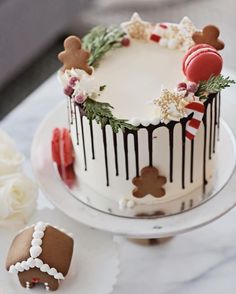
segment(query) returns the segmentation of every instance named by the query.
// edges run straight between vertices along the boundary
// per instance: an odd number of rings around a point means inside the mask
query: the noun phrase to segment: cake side
[[[137,131],[132,131],[113,133],[110,126],[106,126],[101,129],[101,126],[95,122],[90,121],[84,116],[80,117],[80,111],[78,106],[74,105],[76,112],[76,116],[72,118],[71,132],[73,141],[75,148],[75,171],[78,176],[83,191],[87,191],[87,197],[83,200],[93,206],[95,201],[99,201],[99,207],[102,207],[101,201],[108,212],[116,208],[111,208],[111,200],[116,202],[117,208],[123,210],[123,203],[126,202],[132,203],[133,208],[132,212],[128,209],[127,213],[134,215],[138,214],[144,211],[151,213],[158,209],[160,203],[169,202],[192,192],[200,187],[199,201],[202,200],[202,192],[205,188],[205,184],[210,181],[213,175],[218,132],[219,106],[220,101],[219,95],[215,95],[208,100],[207,109],[204,120],[194,140],[187,141],[184,135],[187,121],[191,118],[184,119],[179,123],[170,122],[168,125],[161,123],[155,126],[141,127]],[[148,167],[157,167],[161,176],[165,176],[166,182],[163,186],[165,189],[165,195],[158,197],[149,194],[144,197],[136,197],[132,194],[134,189],[133,179],[141,175],[142,169]],[[101,195],[95,200],[94,194]],[[76,132],[76,123],[78,132]]]

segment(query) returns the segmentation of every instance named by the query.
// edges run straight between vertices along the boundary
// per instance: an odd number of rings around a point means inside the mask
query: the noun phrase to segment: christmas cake
[[[64,51],[59,54],[59,60],[64,64],[59,74],[67,99],[68,116],[70,132],[73,144],[74,166],[77,183],[76,196],[82,201],[93,207],[105,212],[122,216],[135,217],[161,216],[186,210],[197,205],[205,199],[210,191],[217,163],[217,142],[219,138],[221,96],[220,91],[235,81],[221,75],[223,60],[219,52],[225,45],[219,38],[219,30],[216,26],[208,25],[202,30],[198,30],[188,17],[184,17],[179,24],[167,23],[152,23],[143,20],[136,12],[130,20],[115,27],[96,27],[81,40],[75,36],[69,36],[64,43]]]
[[[36,284],[40,283],[45,285],[45,289],[54,291],[58,288],[60,281],[64,280],[68,272],[70,266],[73,250],[73,240],[71,234],[64,233],[65,231],[39,221],[37,224],[23,230],[14,239],[10,248],[6,262],[6,269],[11,273],[16,273],[22,286],[28,289],[33,288]]]

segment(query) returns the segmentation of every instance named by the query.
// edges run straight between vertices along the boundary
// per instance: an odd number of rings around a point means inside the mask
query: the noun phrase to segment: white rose
[[[36,203],[38,191],[37,186],[27,177],[23,173],[18,173],[7,176],[0,177],[0,225],[4,225],[10,221],[20,223],[26,223],[27,221],[34,211],[36,207]]]
[[[86,93],[90,96],[91,94],[98,93],[99,91],[99,87],[96,79],[95,78],[90,76],[86,74],[84,74],[81,79],[79,83],[78,82],[78,86],[81,92],[85,92]]]
[[[24,159],[23,155],[17,151],[14,147],[1,144],[0,145],[0,176],[18,172],[21,170],[22,162],[23,164]]]
[[[0,129],[0,145],[11,146],[13,147],[14,146],[14,142],[4,131]]]
[[[6,133],[1,130],[0,131],[0,176],[18,172],[21,170],[21,167],[24,160],[24,156],[16,150],[14,142]]]

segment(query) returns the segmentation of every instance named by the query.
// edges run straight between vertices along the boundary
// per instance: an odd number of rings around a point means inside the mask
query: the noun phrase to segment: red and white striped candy
[[[166,31],[168,27],[167,25],[163,23],[158,23],[160,24],[156,24],[152,33],[150,37],[151,40],[157,42],[159,42],[163,36]]]
[[[187,105],[185,107],[189,112],[189,114],[193,112],[193,116],[191,120],[187,123],[185,137],[190,140],[194,139],[195,136],[199,128],[204,114],[205,108],[203,103],[199,101],[194,101],[192,102],[191,102]]]

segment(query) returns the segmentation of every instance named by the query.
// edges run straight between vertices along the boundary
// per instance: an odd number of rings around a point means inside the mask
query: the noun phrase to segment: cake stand
[[[32,146],[31,157],[33,171],[41,189],[52,203],[63,212],[77,221],[94,228],[131,238],[138,238],[149,239],[169,237],[195,229],[205,225],[222,216],[236,205],[236,187],[236,174],[234,173],[236,158],[236,148],[234,136],[226,123],[222,120],[221,127],[221,136],[222,140],[219,143],[219,162],[217,166],[217,186],[220,187],[209,200],[190,210],[174,215],[162,217],[154,219],[141,219],[116,216],[102,212],[88,206],[77,199],[73,196],[60,179],[55,171],[51,156],[51,141],[52,129],[56,127],[67,127],[66,108],[66,102],[63,101],[44,119],[35,135]]]

